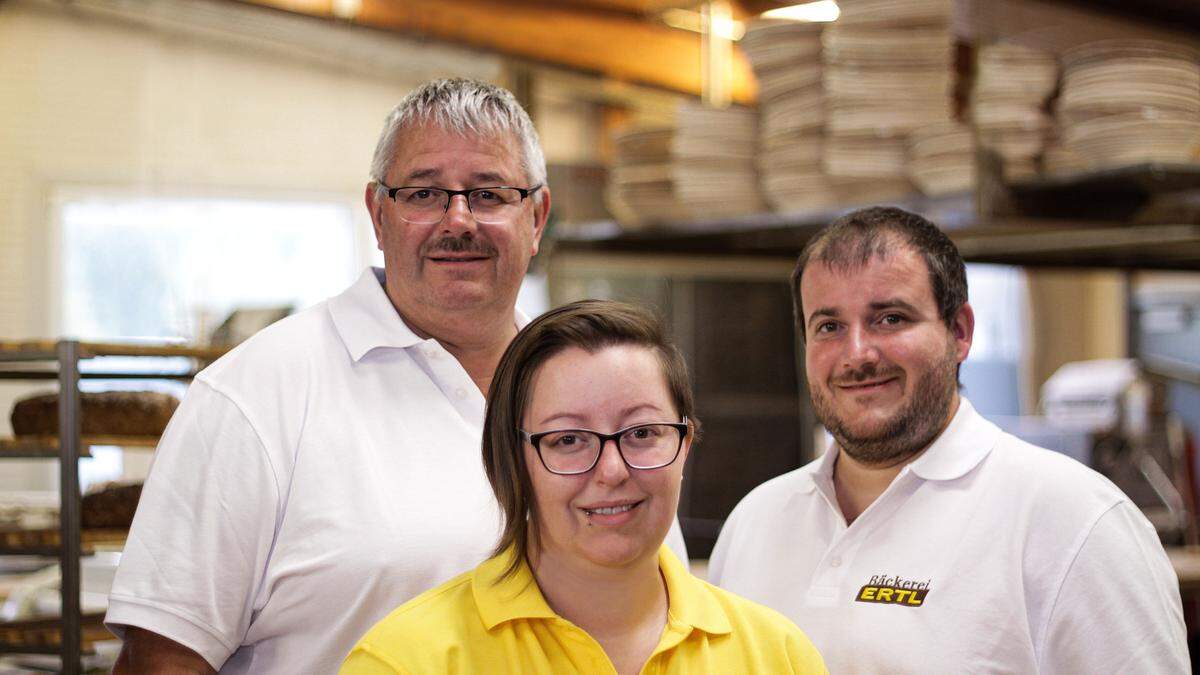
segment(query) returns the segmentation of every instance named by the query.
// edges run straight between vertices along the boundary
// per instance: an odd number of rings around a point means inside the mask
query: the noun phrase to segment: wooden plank
[[[31,436],[32,437],[0,438],[0,458],[59,458],[59,450],[57,437]],[[80,457],[91,457],[90,451],[85,443],[80,452]]]
[[[58,654],[62,639],[60,620],[56,617],[49,618],[6,622],[0,622],[0,653],[53,654]],[[94,652],[94,642],[117,639],[103,625],[104,613],[89,613],[82,616],[82,641],[85,654]]]
[[[21,436],[12,438],[0,438],[0,457],[11,458],[56,458],[60,455],[57,436]],[[112,446],[124,448],[154,449],[157,445],[159,438],[155,436],[86,435],[81,438],[81,457],[91,457],[90,448],[94,446]]]
[[[1181,589],[1185,595],[1194,594],[1200,590],[1200,548],[1194,547],[1179,547],[1177,548],[1168,548],[1166,552],[1174,568],[1180,584]]]
[[[668,27],[653,17],[642,18],[623,13],[549,1],[469,0],[364,0],[354,20],[357,24],[428,38],[603,75],[622,81],[653,86],[697,96],[701,93],[701,35]],[[733,101],[749,104],[756,100],[757,89],[748,63],[740,53],[735,53],[731,86]],[[291,0],[241,0],[245,2],[330,19],[335,17],[318,2],[295,2]]]
[[[31,341],[0,341],[0,361],[50,361],[56,359],[56,342],[43,340]]]
[[[61,543],[61,534],[58,527],[31,529],[0,529],[0,555],[36,555],[57,556]],[[82,549],[85,554],[93,553],[99,549],[122,548],[129,533],[125,530],[103,529],[84,529],[81,534]]]
[[[205,360],[215,360],[227,352],[231,348],[225,347],[213,347],[178,344],[140,344],[93,342],[84,342],[80,344],[82,358],[88,358],[100,356],[148,356],[171,357],[187,357]]]
[[[207,360],[215,360],[228,351],[229,347],[213,347],[181,344],[151,343],[80,342],[81,358],[90,358],[100,356],[141,356],[186,357]],[[27,357],[31,359],[53,358],[57,347],[57,341],[41,339],[42,340],[0,341],[0,355]]]

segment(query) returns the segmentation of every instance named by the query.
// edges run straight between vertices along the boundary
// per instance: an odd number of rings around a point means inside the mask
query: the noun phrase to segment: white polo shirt
[[[710,580],[724,588],[783,612],[811,637],[832,673],[1189,673],[1185,631],[1177,579],[1154,530],[1138,509],[1108,480],[1074,460],[1020,441],[979,416],[964,398],[953,421],[925,453],[903,469],[886,491],[848,527],[837,503],[832,478],[837,448],[802,468],[766,482],[744,498],[726,522],[710,561]]]
[[[148,629],[193,649],[223,673],[333,673],[357,640],[396,606],[483,561],[497,541],[501,517],[482,467],[480,447],[486,400],[461,364],[434,339],[420,339],[402,322],[383,289],[383,272],[368,270],[347,292],[264,329],[198,375],[162,438],[112,589],[106,623],[120,636],[126,624]],[[684,555],[677,524],[669,542]],[[519,327],[529,320],[517,313]]]

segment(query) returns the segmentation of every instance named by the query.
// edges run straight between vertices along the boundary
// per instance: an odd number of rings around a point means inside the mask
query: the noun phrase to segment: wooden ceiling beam
[[[553,0],[363,0],[353,23],[413,36],[434,39],[538,62],[598,74],[620,81],[656,87],[697,96],[701,93],[701,40],[698,34],[667,27],[651,18],[642,18],[620,11],[591,9],[581,2],[557,2]],[[755,102],[757,91],[750,68],[743,56],[735,50],[731,88],[733,101],[746,104]],[[326,18],[333,18],[331,0],[238,0],[243,2]],[[640,3],[629,1],[616,9],[631,7]],[[655,0],[641,0],[645,6],[656,6]]]

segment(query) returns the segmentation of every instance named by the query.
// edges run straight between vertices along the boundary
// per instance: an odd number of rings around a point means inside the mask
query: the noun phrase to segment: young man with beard
[[[1075,460],[1019,441],[981,417],[960,393],[956,372],[970,350],[974,325],[963,261],[950,239],[924,218],[895,208],[870,208],[848,214],[817,235],[802,252],[792,279],[798,333],[802,336],[810,394],[817,415],[837,444],[811,464],[763,484],[746,497],[727,520],[710,562],[710,579],[725,588],[784,612],[812,638],[832,672],[1178,673],[1190,670],[1177,579],[1151,524],[1115,485]]]

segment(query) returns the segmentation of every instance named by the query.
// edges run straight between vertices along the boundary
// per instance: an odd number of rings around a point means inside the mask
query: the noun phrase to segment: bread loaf
[[[126,529],[131,526],[142,488],[142,483],[126,484],[112,483],[87,494],[83,495],[81,508],[82,526],[88,529]]]
[[[178,404],[177,398],[165,393],[145,391],[113,391],[81,393],[81,433],[85,435],[138,436],[160,436]],[[58,393],[25,398],[15,403],[11,416],[12,432],[18,436],[43,435],[58,435]]]

